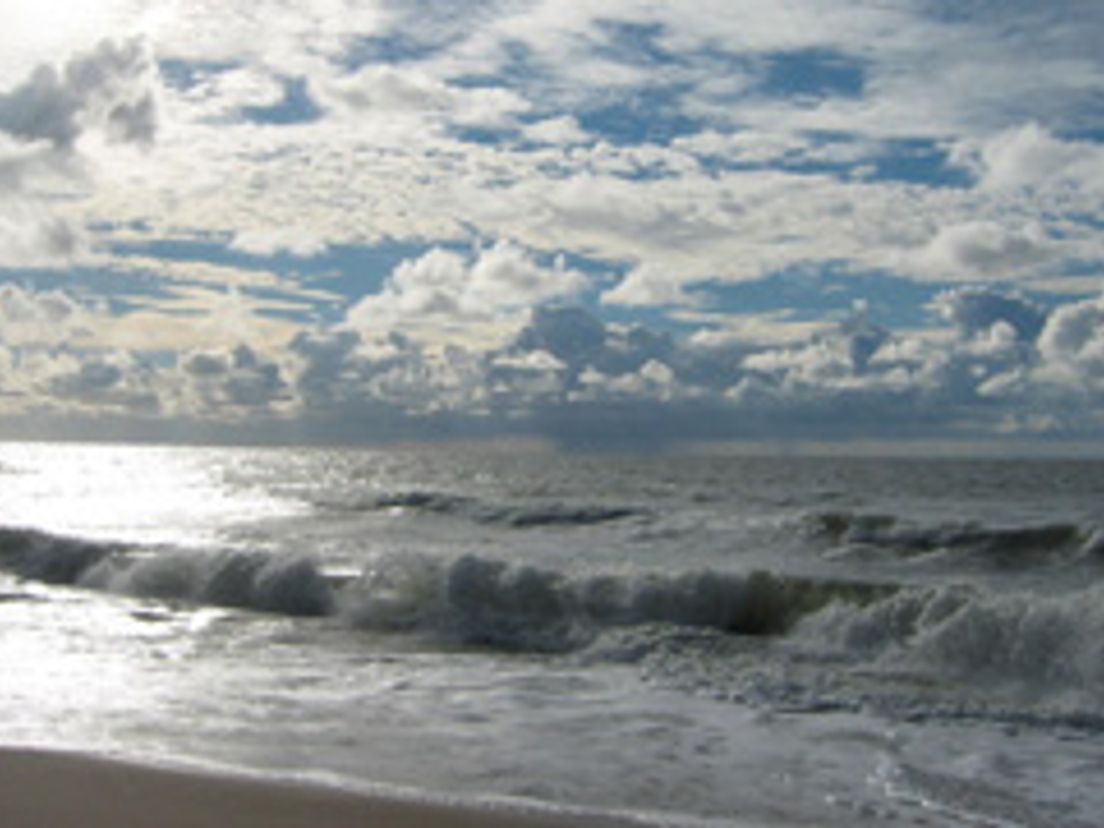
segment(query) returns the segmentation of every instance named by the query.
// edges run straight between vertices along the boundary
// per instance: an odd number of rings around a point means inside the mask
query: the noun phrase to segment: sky
[[[602,0],[86,0],[82,2],[0,1],[0,437],[357,442],[534,437],[577,446],[654,446],[687,441],[927,441],[1104,446],[1104,5],[1097,0]]]

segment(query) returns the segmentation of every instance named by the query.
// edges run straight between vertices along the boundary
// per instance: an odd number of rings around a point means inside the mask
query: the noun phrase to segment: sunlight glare
[[[0,17],[4,22],[0,30],[0,71],[12,80],[26,75],[30,68],[41,63],[59,64],[76,49],[86,49],[100,40],[114,34],[121,0],[81,0],[77,2],[46,2],[42,0],[0,0]]]

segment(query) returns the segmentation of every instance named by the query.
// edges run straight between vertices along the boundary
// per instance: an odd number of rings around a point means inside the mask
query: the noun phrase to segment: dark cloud
[[[943,317],[952,323],[961,336],[972,337],[990,330],[992,326],[1000,322],[1008,324],[1022,340],[1033,341],[1038,336],[1046,320],[1046,313],[1039,305],[1017,294],[1007,294],[987,288],[968,287],[946,291],[936,297],[934,305]]]
[[[295,398],[290,385],[285,378],[282,365],[244,343],[231,350],[194,352],[184,355],[180,362],[180,372],[184,380],[182,388],[176,390],[181,394],[183,405],[198,416],[218,418],[227,417],[234,419],[247,412],[268,411],[276,412],[281,406],[292,403]]]
[[[139,143],[153,142],[157,126],[156,107],[151,84],[151,63],[141,42],[133,40],[122,42],[104,41],[91,52],[74,57],[60,71],[47,65],[37,67],[26,81],[11,91],[0,95],[0,129],[17,138],[32,141],[46,141],[61,149],[70,149],[87,128],[103,128],[115,140]]]

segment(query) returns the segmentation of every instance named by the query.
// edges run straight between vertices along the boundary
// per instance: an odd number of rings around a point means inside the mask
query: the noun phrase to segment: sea
[[[747,453],[715,448],[633,455],[565,452],[537,445],[428,445],[375,448],[226,448],[0,443],[0,742],[312,781],[403,797],[613,815],[655,826],[1100,826],[1104,802],[1104,463],[1096,460],[885,458]]]

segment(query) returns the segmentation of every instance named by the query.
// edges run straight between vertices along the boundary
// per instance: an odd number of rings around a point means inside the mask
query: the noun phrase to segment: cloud
[[[1050,239],[1042,227],[1037,224],[1011,229],[993,221],[970,221],[942,227],[916,257],[921,269],[948,281],[990,278],[1010,279],[1020,275],[1036,274],[1047,265],[1060,260],[1059,245]]]
[[[46,141],[60,149],[72,149],[82,134],[89,129],[103,129],[112,140],[147,144],[153,141],[157,127],[157,109],[151,85],[151,63],[145,46],[139,39],[118,43],[105,40],[91,52],[75,56],[59,71],[50,65],[41,65],[18,87],[0,95],[0,129],[17,138],[30,141]]]
[[[942,317],[952,323],[962,337],[971,338],[988,332],[999,323],[1010,325],[1020,339],[1033,342],[1042,330],[1047,318],[1045,311],[1036,303],[1017,294],[1008,294],[987,288],[967,287],[940,292],[932,304]]]
[[[17,195],[10,195],[0,206],[0,267],[30,267],[47,266],[70,262],[81,256],[88,246],[88,236],[82,227],[70,219],[52,213],[38,201],[21,198]]]
[[[141,410],[214,422],[348,415],[345,434],[365,421],[416,434],[448,421],[457,427],[616,432],[646,419],[655,433],[859,432],[864,429],[1076,428],[1097,400],[1096,305],[1070,301],[1099,280],[1104,157],[1096,123],[1104,68],[1096,36],[1104,11],[1090,2],[973,4],[947,15],[934,4],[748,0],[383,4],[338,0],[129,4],[112,8],[157,13],[164,25],[133,17],[147,40],[115,40],[3,82],[0,92],[0,261],[31,283],[72,284],[72,290],[10,293],[11,320],[0,336],[0,367],[10,387],[60,410]],[[418,251],[384,275],[369,244]],[[870,304],[841,320],[832,313],[869,287]],[[267,270],[234,266],[244,255],[274,259]],[[792,291],[782,277],[799,269],[810,282]],[[1028,297],[1045,286],[1055,311]]]
[[[1074,392],[1099,392],[1104,390],[1104,297],[1070,304],[1058,309],[1049,317],[1039,337],[1039,349],[1043,362],[1039,370],[1040,376],[1048,381],[1064,386]]]
[[[961,142],[954,150],[954,159],[975,171],[983,188],[1000,191],[1028,188],[1056,189],[1066,187],[1089,188],[1098,193],[1104,190],[1104,148],[1095,142],[1061,139],[1034,121],[1002,131],[982,140],[972,139]]]
[[[591,140],[590,136],[585,130],[581,128],[576,117],[569,115],[546,118],[527,125],[523,128],[523,135],[532,142],[564,146],[585,143]]]
[[[0,289],[0,342],[15,346],[51,346],[86,339],[91,336],[94,327],[106,323],[107,318],[102,308],[89,307],[78,302],[65,292],[58,290],[36,292],[11,284],[1,284]]]
[[[685,293],[677,275],[673,275],[665,268],[654,264],[644,263],[630,271],[615,287],[601,294],[600,300],[603,304],[636,307],[666,307],[693,304],[692,299]]]
[[[83,359],[60,359],[55,362],[58,369],[48,379],[48,390],[53,407],[72,410],[77,409],[99,416],[119,413],[154,415],[160,413],[161,403],[156,388],[156,372],[125,351],[87,356]]]
[[[566,266],[561,258],[546,266],[540,263],[527,251],[515,244],[501,241],[493,246],[469,255],[437,248],[416,259],[405,261],[396,267],[379,293],[363,298],[348,311],[347,322],[351,328],[367,331],[384,331],[406,327],[417,330],[426,322],[436,322],[442,331],[452,324],[463,335],[471,336],[474,325],[505,320],[532,306],[571,295],[582,289],[588,282],[583,274]]]
[[[272,415],[294,403],[295,398],[279,363],[260,354],[248,345],[241,344],[231,350],[195,351],[180,355],[179,371],[183,381],[180,397],[186,410],[194,416],[238,419],[259,410]]]
[[[679,304],[693,280],[746,281],[799,263],[846,262],[858,269],[889,270],[927,280],[1020,279],[1061,276],[1075,265],[1104,255],[1090,228],[1064,226],[1096,209],[1085,190],[1043,210],[1029,193],[999,193],[995,182],[1016,178],[1005,170],[1026,165],[1038,179],[1052,162],[1012,160],[1034,142],[1042,155],[1095,149],[1095,142],[1058,140],[1065,116],[1040,118],[1033,138],[1013,94],[1035,77],[1032,97],[1073,98],[1097,71],[1084,35],[1022,5],[1009,9],[1003,35],[972,10],[948,18],[912,3],[873,7],[850,3],[829,13],[823,3],[806,0],[783,7],[760,1],[666,6],[621,0],[606,7],[578,3],[484,4],[459,16],[452,7],[397,9],[345,3],[271,4],[214,10],[202,20],[184,15],[153,40],[171,88],[162,95],[171,147],[161,147],[157,167],[126,185],[115,181],[111,203],[96,200],[94,216],[113,221],[139,220],[233,236],[258,253],[282,247],[251,235],[270,227],[307,227],[320,244],[365,244],[383,239],[464,244],[475,238],[509,238],[533,250],[582,252],[625,266],[654,268],[654,278],[632,273],[605,298],[627,309]],[[246,108],[278,110],[291,81],[320,109],[316,119],[283,127],[242,122]],[[983,65],[1000,65],[1002,76],[971,83],[931,83],[931,76],[968,77]],[[1025,42],[1028,23],[1044,34],[1049,47]],[[1089,157],[1059,168],[1089,173]],[[1078,69],[1063,82],[1056,69]]]
[[[259,256],[274,256],[282,253],[301,258],[310,258],[324,253],[327,249],[326,243],[309,231],[297,228],[241,230],[234,235],[230,245],[231,249]]]
[[[138,40],[120,42],[104,41],[90,52],[73,57],[60,70],[44,63],[35,69],[26,80],[0,97],[0,153],[0,264],[8,266],[46,266],[71,262],[81,257],[88,248],[88,237],[80,222],[51,203],[50,194],[70,194],[76,184],[86,185],[84,168],[78,153],[80,139],[90,132],[98,132],[113,142],[146,146],[154,141],[158,121],[152,65],[145,45]]]
[[[211,428],[253,423],[270,430],[293,426],[301,437],[320,439],[338,429],[343,438],[426,437],[446,428],[450,434],[503,433],[539,434],[566,440],[656,440],[697,438],[971,436],[1013,433],[1093,434],[1104,424],[1098,414],[1104,400],[1104,299],[1070,302],[1048,312],[1026,298],[989,289],[963,288],[942,292],[932,304],[949,327],[938,336],[888,329],[870,320],[870,310],[859,304],[833,328],[796,343],[743,342],[710,346],[639,325],[611,324],[580,307],[537,304],[514,335],[495,346],[429,343],[401,335],[332,325],[301,332],[281,347],[265,349],[251,342],[158,354],[98,346],[86,329],[110,323],[109,310],[84,305],[63,292],[30,292],[8,286],[0,294],[0,388],[4,409],[97,419],[126,417]]]

